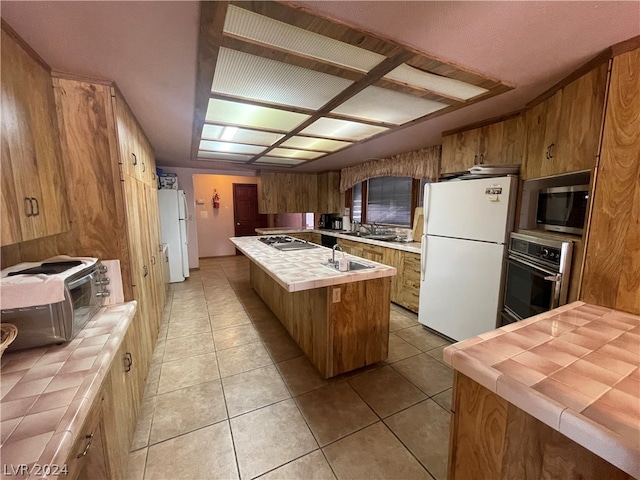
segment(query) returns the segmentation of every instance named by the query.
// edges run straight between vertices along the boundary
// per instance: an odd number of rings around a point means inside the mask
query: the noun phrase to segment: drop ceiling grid
[[[343,141],[319,138],[299,136],[293,136],[279,145],[283,147],[292,147],[320,151],[333,152],[352,145],[352,143]]]
[[[235,127],[226,127],[218,125],[205,124],[203,128],[202,140],[219,140],[223,139],[223,133],[225,129],[232,128],[237,128],[234,134],[229,140],[239,143],[265,146],[269,146],[282,138],[285,134],[281,134]]]
[[[292,65],[222,47],[219,52],[212,88],[212,92],[277,104],[317,110],[353,83],[353,81]]]
[[[388,128],[344,120],[322,117],[301,131],[300,133],[314,135],[338,140],[353,141],[359,141],[388,130]]]
[[[367,72],[387,58],[382,55],[302,29],[297,27],[229,4],[225,20],[224,29],[225,34],[230,34],[264,44],[269,45],[298,54],[300,54],[363,72]]]
[[[448,107],[448,105],[374,86],[369,86],[337,107],[332,112],[359,119],[371,120],[399,125],[429,114],[441,109]]]
[[[263,128],[286,133],[299,125],[310,117],[307,115],[278,109],[240,103],[217,99],[209,99],[208,107],[206,112],[205,119],[207,122],[214,123],[230,124],[235,126],[246,127]]]

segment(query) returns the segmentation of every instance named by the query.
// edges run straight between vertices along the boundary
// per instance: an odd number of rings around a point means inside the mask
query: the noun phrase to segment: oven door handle
[[[537,271],[542,272],[554,278],[552,279],[545,277],[545,280],[556,280],[556,277],[559,277],[560,274],[556,271],[556,272],[550,270],[538,264],[533,263],[526,260],[519,256],[509,255],[508,260],[514,263],[518,264],[525,265]]]

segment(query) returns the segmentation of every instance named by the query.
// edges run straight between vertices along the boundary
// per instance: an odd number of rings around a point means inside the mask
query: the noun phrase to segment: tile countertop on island
[[[35,462],[41,465],[63,465],[108,371],[114,355],[122,342],[136,310],[137,302],[132,302],[104,307],[86,325],[73,340],[65,344],[41,347],[3,354],[1,361],[1,431],[2,443],[0,450],[3,465],[30,465]]]
[[[317,229],[308,229],[298,228],[298,229],[283,227],[272,227],[268,228],[255,228],[256,233],[260,235],[289,235],[297,233],[314,233],[336,237],[368,244],[410,252],[412,253],[421,254],[421,246],[420,242],[402,242],[375,240],[367,238],[364,236],[348,235],[346,231],[327,230]]]
[[[536,316],[449,346],[444,351],[444,360],[455,369],[506,400],[637,479],[640,475],[640,316],[634,315],[580,302],[575,302]]]
[[[392,276],[397,273],[395,268],[369,260],[365,260],[345,253],[346,258],[357,260],[361,263],[374,266],[374,268],[347,272],[334,271],[322,265],[331,258],[332,250],[321,246],[311,249],[288,251],[281,251],[261,242],[254,236],[247,237],[234,237],[229,240],[244,254],[251,260],[264,269],[267,274],[286,290],[290,292],[305,290],[384,277]],[[336,258],[341,256],[342,252],[337,251]]]

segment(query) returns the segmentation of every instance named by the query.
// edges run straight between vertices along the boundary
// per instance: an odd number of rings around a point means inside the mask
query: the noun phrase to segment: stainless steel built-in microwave
[[[573,234],[582,235],[589,204],[589,185],[575,185],[571,186],[556,187],[540,190],[537,201],[536,223],[537,227],[546,230]]]

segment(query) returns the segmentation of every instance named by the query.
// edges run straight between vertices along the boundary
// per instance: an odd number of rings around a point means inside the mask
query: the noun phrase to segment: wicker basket
[[[17,336],[18,330],[16,326],[12,324],[8,323],[1,323],[0,326],[1,337],[0,348],[0,357],[8,346],[14,341]]]

